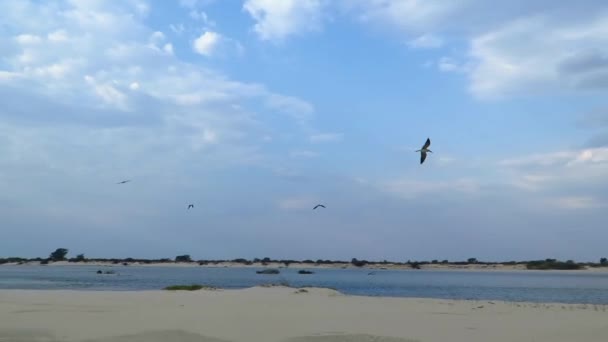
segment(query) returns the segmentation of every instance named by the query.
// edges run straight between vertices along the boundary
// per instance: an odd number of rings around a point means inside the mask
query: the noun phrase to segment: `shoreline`
[[[375,296],[344,293],[336,289],[326,287],[308,286],[296,287],[277,284],[270,284],[266,285],[258,285],[241,288],[231,288],[211,287],[203,286],[203,288],[196,290],[168,290],[162,289],[140,290],[92,290],[70,289],[0,289],[0,296],[15,294],[24,294],[39,295],[50,294],[81,295],[87,293],[94,296],[107,294],[126,295],[158,295],[162,296],[169,295],[193,295],[208,293],[230,293],[235,294],[262,291],[269,293],[273,292],[277,294],[281,293],[302,294],[312,293],[332,297],[340,297],[366,300],[371,299],[423,302],[444,303],[448,302],[453,303],[466,303],[470,304],[487,303],[491,305],[502,304],[507,305],[536,307],[545,306],[558,306],[567,308],[571,307],[573,308],[586,309],[596,307],[603,311],[608,312],[608,304],[578,303],[550,302],[515,301],[492,299],[455,299],[449,298],[415,297],[389,296]]]
[[[266,291],[289,292],[296,294],[301,293],[323,293],[329,296],[338,296],[347,298],[364,299],[398,300],[432,302],[442,303],[447,302],[477,304],[475,303],[503,304],[507,305],[536,307],[543,306],[554,306],[578,308],[584,309],[597,307],[599,310],[608,312],[608,304],[576,302],[565,302],[549,301],[545,302],[506,300],[486,298],[472,299],[445,298],[435,297],[417,297],[377,295],[349,294],[333,288],[328,287],[310,286],[301,286],[301,287],[279,284],[273,284],[271,283],[239,288],[227,288],[202,285],[203,288],[195,290],[139,289],[135,290],[115,289],[117,290],[101,289],[6,289],[0,288],[0,299],[3,295],[20,294],[31,294],[35,295],[48,294],[60,294],[71,295],[88,293],[94,296],[101,294],[112,294],[133,295],[142,294],[159,295],[163,296],[167,294],[180,295],[212,292],[221,293],[236,293],[254,291]]]
[[[484,300],[463,300],[353,296],[322,288],[305,288],[305,290],[278,286],[228,290],[167,291],[160,290],[131,292],[85,292],[70,290],[0,290],[0,341],[125,342],[170,342],[396,342],[488,342],[536,341],[541,342],[604,342],[607,331],[608,305],[512,302]]]
[[[353,269],[376,270],[409,270],[413,271],[424,270],[459,271],[520,271],[527,272],[531,271],[577,273],[608,273],[608,266],[594,267],[584,266],[580,269],[571,270],[553,269],[540,270],[538,269],[527,269],[525,264],[510,265],[502,264],[466,264],[462,265],[444,264],[425,264],[419,265],[419,269],[414,269],[410,264],[393,264],[389,263],[385,264],[369,264],[362,266],[356,266],[350,263],[343,263],[321,264],[297,262],[291,263],[287,266],[283,263],[272,262],[268,263],[254,263],[248,264],[233,262],[223,262],[200,264],[197,262],[164,262],[160,263],[130,262],[105,262],[89,261],[79,262],[63,261],[51,262],[47,264],[42,264],[38,261],[29,261],[27,262],[15,262],[0,264],[0,268],[5,267],[26,266],[43,266],[47,267],[66,266],[124,267],[132,266],[145,267],[187,267],[210,268],[248,268],[257,269],[261,268],[288,269]]]

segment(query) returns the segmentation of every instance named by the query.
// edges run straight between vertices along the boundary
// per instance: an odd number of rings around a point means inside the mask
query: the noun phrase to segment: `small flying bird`
[[[194,205],[193,204],[189,204],[188,207],[188,211],[190,208],[194,208]]]
[[[421,149],[416,151],[421,153],[420,164],[422,164],[425,160],[427,156],[427,152],[433,153],[432,152],[430,149],[427,148],[429,147],[431,143],[430,138],[427,138],[427,139],[424,145]]]
[[[124,180],[122,181],[115,184],[124,184],[131,181],[132,180]]]
[[[318,208],[318,207],[322,207],[325,208],[325,206],[321,204],[317,204],[313,209],[314,210]]]

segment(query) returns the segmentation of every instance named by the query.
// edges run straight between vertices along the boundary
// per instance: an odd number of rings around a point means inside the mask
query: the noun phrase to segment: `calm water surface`
[[[608,273],[578,273],[530,271],[514,272],[505,272],[417,270],[374,270],[372,276],[369,269],[312,269],[316,274],[302,275],[297,273],[298,269],[282,269],[279,275],[256,275],[257,268],[158,267],[118,266],[109,267],[89,266],[0,266],[0,289],[64,289],[87,290],[158,290],[170,285],[199,283],[224,288],[244,288],[264,284],[286,282],[295,287],[313,286],[334,288],[346,294],[358,295],[458,299],[475,299],[540,302],[608,304]],[[116,274],[95,274],[99,270],[114,270]]]

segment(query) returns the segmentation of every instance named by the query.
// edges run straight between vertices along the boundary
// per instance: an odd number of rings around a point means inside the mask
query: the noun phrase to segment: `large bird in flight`
[[[325,206],[321,204],[317,204],[313,209],[314,210],[318,208],[319,207],[325,208]]]
[[[131,181],[132,180],[124,180],[122,181],[115,184],[124,184]]]
[[[425,160],[427,156],[427,152],[433,153],[432,152],[430,149],[427,148],[429,147],[431,143],[430,138],[427,138],[426,142],[425,143],[421,149],[416,151],[421,153],[420,162],[421,165]]]
[[[188,206],[188,210],[195,207],[194,206],[193,204],[189,204]]]

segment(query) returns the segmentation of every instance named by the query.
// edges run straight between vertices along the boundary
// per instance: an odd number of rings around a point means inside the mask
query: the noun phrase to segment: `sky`
[[[471,257],[491,261],[555,258],[594,262],[608,255],[608,100],[608,3],[601,0],[570,1],[400,0],[114,0],[3,0],[0,9],[0,256],[44,257],[59,246],[90,257],[170,258],[185,253],[197,259],[270,258],[284,259],[465,260]],[[418,150],[429,136],[433,153],[420,166]],[[327,207],[312,211],[319,202]]]

